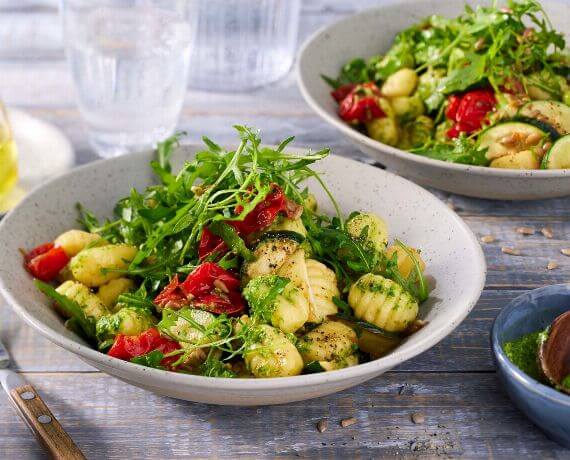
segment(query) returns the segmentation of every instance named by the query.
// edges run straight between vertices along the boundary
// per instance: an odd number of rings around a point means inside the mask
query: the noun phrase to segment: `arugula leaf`
[[[226,367],[222,361],[211,356],[211,353],[206,360],[200,366],[200,374],[204,376],[212,377],[233,378],[238,377],[235,373]]]
[[[479,149],[473,141],[464,136],[460,136],[448,144],[438,143],[431,141],[422,147],[411,149],[409,152],[430,158],[455,163],[471,165],[486,166],[489,164],[486,154],[487,149]]]
[[[39,290],[47,296],[53,299],[61,309],[65,311],[67,315],[74,319],[74,324],[79,326],[87,339],[94,339],[96,335],[96,324],[93,318],[87,316],[79,304],[67,297],[59,293],[50,285],[42,281],[35,279],[34,283]]]
[[[130,362],[148,367],[159,369],[163,369],[161,362],[164,358],[164,354],[159,350],[153,350],[146,354],[138,356],[131,358]]]
[[[468,53],[462,61],[460,66],[454,70],[451,71],[446,78],[444,78],[438,86],[436,91],[445,94],[450,94],[463,91],[484,79],[486,75],[486,70],[487,56],[474,53]]]

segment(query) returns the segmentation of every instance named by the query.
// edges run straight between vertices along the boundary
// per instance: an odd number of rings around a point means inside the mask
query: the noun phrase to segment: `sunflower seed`
[[[557,268],[558,268],[558,263],[557,263],[553,261],[549,261],[547,265],[547,269],[549,270],[553,270]]]
[[[501,251],[505,254],[516,256],[521,255],[521,252],[517,249],[507,247],[503,247],[502,246]]]
[[[414,424],[422,424],[425,422],[425,418],[424,414],[420,413],[414,413],[411,415],[411,419]]]
[[[358,422],[357,421],[356,418],[352,417],[348,418],[346,418],[341,420],[340,424],[342,428],[346,428]]]
[[[570,248],[565,248],[560,250],[561,253],[566,256],[570,256]]]
[[[328,427],[328,420],[324,419],[322,419],[317,423],[316,427],[319,432],[322,433],[326,431]]]
[[[492,235],[486,235],[481,237],[481,242],[485,243],[486,244],[492,243],[495,241],[495,237]]]
[[[543,227],[541,230],[541,232],[545,237],[550,239],[553,238],[553,233],[551,228],[549,227]]]
[[[521,226],[522,227],[517,227],[515,230],[517,233],[525,235],[533,235],[535,232],[534,228]]]
[[[229,294],[230,291],[229,290],[225,283],[218,279],[216,279],[215,281],[214,279],[213,285],[222,292],[226,294]]]

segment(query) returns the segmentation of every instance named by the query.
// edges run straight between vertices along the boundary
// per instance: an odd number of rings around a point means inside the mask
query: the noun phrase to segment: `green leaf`
[[[481,55],[474,53],[468,53],[464,59],[464,64],[460,67],[450,72],[441,82],[436,90],[444,94],[451,94],[457,92],[463,91],[479,82],[487,75],[485,74],[487,59],[485,55]]]
[[[53,299],[58,305],[69,316],[74,319],[74,323],[80,327],[84,334],[89,339],[94,339],[96,335],[96,324],[94,320],[86,315],[79,304],[65,296],[59,293],[50,285],[42,281],[35,279],[34,283],[39,290],[47,296]]]
[[[131,358],[130,362],[148,367],[159,369],[163,369],[163,366],[161,366],[161,362],[164,358],[164,354],[159,350],[153,350],[146,354],[138,356]]]
[[[211,223],[208,228],[213,234],[219,237],[224,241],[231,251],[240,256],[247,261],[252,261],[254,258],[253,254],[246,246],[244,241],[237,233],[234,228],[222,221],[218,220]]]

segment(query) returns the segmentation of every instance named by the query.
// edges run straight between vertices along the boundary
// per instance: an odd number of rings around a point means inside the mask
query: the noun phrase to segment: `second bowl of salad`
[[[349,17],[318,32],[303,47],[299,61],[299,84],[308,103],[317,113],[343,133],[365,153],[379,160],[389,168],[422,184],[465,195],[496,199],[534,199],[570,195],[570,183],[567,179],[570,163],[570,110],[569,59],[566,44],[567,28],[567,5],[558,1],[521,0],[503,3],[482,2],[471,4],[440,0],[433,2],[392,1],[384,6]]]

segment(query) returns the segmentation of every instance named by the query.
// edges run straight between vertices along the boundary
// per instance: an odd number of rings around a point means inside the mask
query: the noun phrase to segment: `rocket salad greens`
[[[238,149],[227,151],[205,137],[205,148],[174,173],[170,161],[180,137],[176,135],[159,145],[151,167],[160,182],[142,191],[134,190],[116,204],[113,219],[102,221],[79,205],[81,229],[70,230],[25,254],[24,263],[40,290],[54,301],[54,308],[68,320],[66,324],[103,353],[144,366],[216,377],[276,377],[335,370],[382,356],[397,346],[404,336],[422,327],[418,317],[420,305],[429,295],[420,251],[396,239],[389,245],[387,225],[381,218],[369,212],[354,212],[345,218],[328,187],[311,165],[329,155],[328,149],[302,154],[287,153],[290,137],[275,148],[262,147],[259,135],[248,127],[236,126],[239,139]],[[303,183],[312,178],[323,190],[336,212],[332,217],[319,212],[316,200]]]
[[[336,78],[322,76],[333,89],[332,95],[339,105],[338,113],[343,120],[377,141],[406,150],[418,155],[455,163],[515,169],[557,169],[570,167],[570,59],[563,34],[555,31],[537,0],[510,0],[506,7],[499,7],[495,1],[491,6],[473,8],[466,6],[463,15],[450,19],[434,15],[398,33],[391,48],[383,55],[373,56],[367,59],[356,58],[345,64]]]

